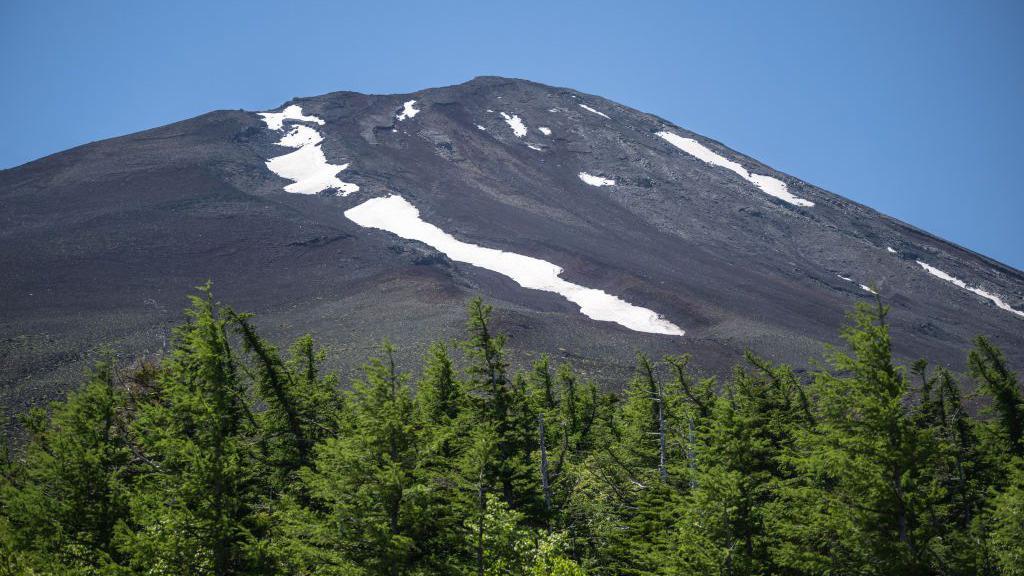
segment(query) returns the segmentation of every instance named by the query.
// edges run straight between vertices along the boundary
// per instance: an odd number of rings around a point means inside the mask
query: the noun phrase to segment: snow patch
[[[796,206],[808,207],[815,206],[814,202],[798,197],[789,192],[786,184],[780,180],[769,176],[750,173],[740,164],[725,158],[704,146],[692,138],[685,138],[668,131],[660,131],[657,135],[679,149],[707,163],[728,169],[756,186],[765,193]]]
[[[546,136],[550,136],[552,132],[550,128],[543,126],[541,126],[537,128],[540,132]]]
[[[486,128],[483,126],[479,124],[476,125],[476,126],[479,130],[484,131],[486,131]]]
[[[416,116],[420,111],[413,106],[418,102],[414,99],[415,100],[410,100],[403,103],[403,109],[401,113],[396,114],[397,121],[403,121],[406,119],[410,119]]]
[[[284,191],[303,194],[315,194],[328,189],[336,189],[341,197],[359,191],[359,185],[342,181],[336,177],[338,173],[348,168],[349,164],[335,165],[328,163],[320,146],[316,145],[304,145],[297,150],[288,154],[272,158],[266,162],[268,169],[282,177],[295,182],[285,186]]]
[[[315,116],[304,116],[301,107],[297,105],[290,105],[280,112],[264,112],[259,114],[269,129],[276,130],[281,130],[285,120],[302,121],[313,122],[320,125],[324,124],[323,120]]]
[[[527,144],[527,147],[533,150],[539,151],[543,151],[543,148],[539,146],[532,144]]]
[[[837,274],[837,277],[845,281],[853,283],[857,283],[860,288],[865,291],[872,294],[877,294],[877,292],[870,287],[866,285],[855,282],[852,278],[844,276],[841,274]]]
[[[513,132],[516,137],[522,137],[526,135],[527,129],[525,125],[517,115],[510,115],[505,112],[501,112],[501,116],[505,119],[506,123],[510,126]]]
[[[893,248],[888,246],[886,248],[889,253],[896,254],[897,252],[898,251]]]
[[[616,180],[608,179],[590,174],[586,172],[581,172],[577,175],[583,182],[589,185],[598,187],[605,186],[614,186]]]
[[[969,286],[963,281],[941,270],[919,260],[916,262],[926,271],[934,276],[991,301],[999,308],[1022,317],[1024,317],[1024,311],[1020,311],[1013,308],[998,296],[979,288]]]
[[[571,283],[561,278],[562,268],[547,261],[515,253],[488,248],[460,241],[436,226],[422,220],[418,209],[399,195],[371,199],[346,211],[345,216],[360,226],[384,230],[406,239],[422,242],[445,254],[454,261],[463,262],[505,275],[523,287],[557,293],[580,307],[581,313],[594,320],[614,322],[634,331],[682,336],[684,331],[651,310],[633,305],[617,297],[598,290]]]
[[[585,104],[580,103],[579,106],[584,109],[592,113],[596,114],[605,118],[610,119],[610,117],[603,113]]]
[[[350,165],[335,165],[328,163],[320,145],[323,140],[322,135],[315,129],[305,125],[296,125],[275,144],[289,148],[296,148],[294,152],[272,158],[266,162],[266,166],[274,173],[294,182],[283,187],[286,192],[305,194],[315,194],[328,189],[336,189],[339,195],[345,196],[359,190],[359,185],[342,181],[335,176]],[[324,121],[314,116],[303,116],[301,107],[292,105],[279,113],[261,113],[268,127],[274,130],[283,130],[285,120],[292,121],[314,122],[322,125]]]
[[[559,110],[556,108],[552,108],[548,110],[548,112],[555,113],[557,113]]]
[[[317,130],[304,125],[295,125],[290,132],[283,137],[277,143],[278,145],[293,148],[300,148],[307,145],[315,145],[321,143],[323,138]]]

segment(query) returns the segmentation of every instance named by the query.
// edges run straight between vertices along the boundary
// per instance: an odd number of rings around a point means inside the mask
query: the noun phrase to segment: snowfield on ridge
[[[408,240],[416,240],[439,250],[453,260],[466,263],[499,273],[510,278],[522,287],[557,293],[580,307],[580,312],[591,319],[616,323],[631,330],[656,334],[683,336],[685,332],[653,311],[630,304],[622,299],[599,290],[577,285],[561,278],[562,268],[547,261],[515,253],[502,251],[460,241],[436,226],[421,220],[418,209],[400,196],[393,195],[371,199],[346,211],[345,216],[361,226],[383,230]]]

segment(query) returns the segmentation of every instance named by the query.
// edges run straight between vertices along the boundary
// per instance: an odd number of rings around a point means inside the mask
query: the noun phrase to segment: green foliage
[[[1024,400],[1016,377],[995,345],[979,337],[967,360],[978,396],[965,398],[953,373],[920,360],[905,370],[893,358],[884,306],[859,307],[842,333],[848,347],[830,352],[828,367],[804,377],[750,353],[725,381],[695,375],[688,355],[669,356],[658,362],[642,354],[622,397],[602,392],[570,365],[541,356],[524,372],[511,372],[504,337],[493,330],[490,307],[474,298],[457,358],[443,342],[430,347],[416,379],[396,366],[394,348],[387,342],[347,387],[321,369],[326,354],[307,335],[283,353],[259,336],[254,318],[215,303],[207,286],[193,300],[168,356],[159,363],[119,369],[111,358],[98,363],[82,388],[46,410],[31,410],[19,420],[28,440],[11,452],[0,450],[0,574],[132,575],[269,574],[356,576],[438,575],[523,576],[754,574],[1023,574],[1024,556]],[[967,403],[980,404],[993,418],[972,418]]]
[[[1006,443],[1008,450],[1016,456],[1024,456],[1024,398],[1017,382],[1016,375],[1007,368],[1003,354],[986,339],[979,336],[975,341],[975,348],[969,353],[969,373],[978,381],[980,389],[993,399],[992,408],[997,415],[1001,426],[1000,431]]]
[[[145,457],[132,492],[132,521],[139,529],[122,531],[123,546],[132,556],[131,568],[155,574],[206,573],[221,575],[261,570],[266,561],[259,544],[268,520],[260,506],[261,446],[256,422],[250,410],[250,385],[244,378],[228,339],[229,314],[215,305],[208,289],[200,296],[192,297],[192,308],[186,311],[190,322],[176,330],[174,347],[160,374],[158,397],[139,406],[133,429],[138,448]]]
[[[0,489],[3,517],[0,523],[0,546],[11,552],[3,569],[15,573],[22,571],[81,573],[106,571],[123,558],[115,544],[116,528],[128,515],[128,485],[130,481],[132,457],[128,437],[125,393],[121,387],[111,358],[97,363],[84,388],[70,395],[66,401],[54,404],[49,414],[37,409],[25,415],[21,421],[32,437],[18,466],[6,463]]]
[[[1001,573],[1010,576],[1018,576],[1024,574],[1024,461],[1017,459],[1012,463],[1010,477],[1005,489],[995,495],[991,504],[991,542],[992,554]]]

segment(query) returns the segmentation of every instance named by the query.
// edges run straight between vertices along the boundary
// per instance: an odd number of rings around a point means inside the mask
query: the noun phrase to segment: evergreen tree
[[[131,478],[133,457],[127,432],[126,401],[124,391],[118,384],[113,359],[107,359],[96,364],[85,386],[62,402],[53,404],[49,414],[40,409],[32,410],[20,420],[31,437],[19,462],[8,462],[4,453],[3,475],[0,479],[0,509],[4,520],[0,526],[0,540],[4,540],[12,561],[17,551],[19,571],[47,573],[87,573],[110,569],[124,558],[116,544],[116,527],[128,519],[127,483]]]
[[[853,354],[833,350],[830,360],[835,373],[823,371],[815,375],[813,389],[816,402],[815,427],[798,433],[791,461],[801,480],[786,487],[783,500],[774,508],[773,527],[779,541],[773,552],[776,562],[795,571],[872,574],[926,574],[943,527],[930,523],[928,513],[942,496],[934,475],[939,448],[930,430],[915,426],[910,411],[906,374],[893,363],[885,307],[879,303],[875,308],[860,304],[842,334]]]
[[[433,424],[443,428],[445,424],[455,421],[459,416],[465,401],[461,382],[458,380],[455,367],[445,344],[438,342],[431,346],[425,360],[423,375],[417,389],[417,398],[422,420],[425,425]]]
[[[324,510],[324,521],[334,529],[334,539],[327,546],[341,551],[343,557],[373,574],[394,576],[413,573],[420,568],[423,554],[418,544],[428,535],[422,530],[423,492],[415,481],[418,447],[413,398],[407,375],[398,372],[394,361],[392,345],[384,343],[379,358],[372,358],[364,369],[364,378],[354,382],[348,395],[346,416],[351,419],[352,429],[347,435],[326,439],[317,451],[314,468],[303,473],[302,478],[315,509]]]
[[[479,298],[474,298],[469,305],[469,316],[467,324],[468,339],[461,344],[468,361],[466,369],[467,386],[475,415],[475,424],[491,427],[496,435],[496,455],[488,465],[488,473],[500,489],[504,501],[514,509],[520,509],[529,514],[531,519],[539,524],[543,523],[543,506],[539,480],[531,456],[536,445],[536,419],[531,410],[527,398],[527,387],[525,378],[521,376],[510,382],[504,348],[505,336],[492,334],[490,323],[491,307],[483,304]]]
[[[777,489],[781,483],[793,476],[782,457],[792,446],[797,428],[806,424],[800,397],[801,386],[787,366],[778,367],[749,353],[746,357],[751,370],[738,367],[722,394],[713,401],[699,428],[695,451],[701,455],[696,464],[691,489],[683,506],[685,510],[678,532],[678,559],[684,572],[713,569],[729,574],[776,573],[780,571],[772,559],[772,538],[766,529],[766,517],[777,500]],[[706,400],[691,400],[699,416]]]
[[[145,462],[131,495],[132,520],[139,530],[123,534],[125,549],[132,553],[131,567],[153,574],[243,574],[266,569],[268,560],[260,544],[268,520],[260,505],[261,479],[266,472],[259,465],[256,424],[249,408],[249,385],[242,376],[228,338],[228,318],[216,309],[208,285],[199,296],[192,296],[192,306],[186,313],[190,321],[176,331],[174,349],[164,362],[159,378],[159,394],[155,400],[142,404],[133,427]]]
[[[290,350],[288,361],[283,361],[275,347],[259,336],[249,320],[252,315],[238,314],[226,308],[225,313],[241,338],[244,352],[251,358],[249,364],[239,363],[240,369],[245,370],[252,381],[256,398],[266,407],[257,414],[258,425],[270,470],[277,476],[273,486],[280,491],[292,473],[311,464],[312,450],[317,441],[337,434],[340,428],[334,418],[339,413],[341,400],[337,392],[337,380],[333,376],[319,377],[319,368],[324,358],[324,352],[316,350],[311,336],[305,335],[295,342]]]
[[[672,552],[672,528],[677,520],[681,497],[678,485],[668,474],[677,464],[670,460],[672,454],[680,456],[684,451],[670,451],[670,447],[681,443],[678,437],[682,430],[676,409],[679,404],[679,396],[657,378],[654,364],[646,355],[638,354],[636,372],[627,389],[625,403],[618,414],[607,423],[610,441],[586,462],[587,471],[581,482],[580,506],[585,512],[588,537],[594,540],[594,561],[586,567],[596,574],[617,574],[642,575],[658,573],[670,564]]]
[[[1006,488],[996,494],[993,500],[990,515],[991,535],[991,549],[1000,573],[1006,576],[1017,576],[1024,575],[1024,460],[1016,459],[1012,465]]]
[[[1005,359],[1001,351],[995,347],[985,338],[979,336],[975,341],[975,348],[969,353],[968,364],[970,375],[978,381],[980,389],[992,398],[992,408],[998,417],[1007,448],[1016,457],[1024,456],[1024,401],[1016,379],[1016,374],[1009,370],[1005,363]]]
[[[465,527],[465,518],[472,517],[474,508],[472,497],[464,498],[462,481],[458,464],[467,448],[471,424],[466,404],[466,395],[446,346],[436,342],[428,352],[416,395],[421,449],[415,479],[425,490],[423,518],[426,526],[420,547],[425,557],[424,562],[433,574],[458,574],[472,562]]]

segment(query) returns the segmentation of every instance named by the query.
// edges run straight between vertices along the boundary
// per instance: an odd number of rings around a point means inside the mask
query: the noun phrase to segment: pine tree
[[[1007,368],[1003,354],[985,338],[979,336],[975,341],[975,348],[969,353],[968,366],[971,376],[978,381],[980,389],[991,397],[993,402],[992,408],[998,417],[1009,452],[1017,457],[1024,456],[1024,401],[1014,373]]]
[[[701,454],[695,469],[693,485],[682,506],[684,510],[677,537],[680,567],[684,571],[704,570],[710,567],[731,574],[775,573],[780,571],[771,558],[772,538],[765,528],[766,518],[775,502],[778,486],[792,476],[782,456],[791,448],[797,427],[805,423],[800,397],[801,386],[787,366],[778,367],[749,353],[745,356],[752,370],[738,367],[723,393],[715,399],[699,427],[696,451]],[[701,403],[696,403],[698,415],[701,411]]]
[[[127,431],[126,399],[123,389],[119,387],[112,357],[96,364],[84,388],[71,394],[65,401],[53,404],[49,414],[37,408],[21,419],[31,438],[18,462],[8,462],[5,453],[3,474],[0,478],[0,506],[5,526],[0,529],[12,554],[17,550],[22,571],[81,573],[111,568],[123,559],[116,542],[116,526],[128,520],[128,503],[125,483],[130,479],[133,458]]]
[[[466,369],[466,385],[470,395],[470,403],[474,408],[475,426],[485,425],[493,428],[496,435],[496,455],[489,465],[488,473],[500,489],[503,499],[511,508],[524,511],[532,521],[543,525],[543,500],[536,471],[531,458],[536,446],[536,419],[529,406],[526,379],[522,374],[510,381],[504,348],[505,336],[492,334],[490,323],[491,307],[483,304],[478,297],[470,301],[467,325],[468,337],[461,345],[468,361]]]
[[[393,347],[385,342],[379,357],[371,359],[364,369],[364,378],[353,382],[347,401],[347,416],[352,420],[352,430],[344,436],[326,439],[316,453],[315,468],[301,474],[315,509],[325,510],[325,521],[335,529],[335,539],[329,546],[341,551],[344,557],[365,569],[367,573],[393,576],[412,573],[418,568],[423,552],[417,544],[426,536],[420,521],[423,504],[422,491],[415,481],[418,451],[414,401],[407,375],[399,372],[395,364]]]
[[[274,484],[276,489],[282,489],[291,475],[301,468],[311,465],[312,450],[317,441],[338,433],[339,428],[334,418],[339,411],[341,399],[337,392],[337,382],[335,377],[319,378],[319,366],[323,363],[324,353],[316,350],[311,336],[307,335],[297,340],[291,347],[287,363],[282,360],[276,348],[259,336],[249,320],[253,315],[236,313],[225,308],[225,314],[242,340],[243,350],[249,357],[248,364],[239,362],[239,369],[245,370],[252,382],[256,398],[266,407],[257,414],[258,428],[262,436],[267,459],[276,478]]]
[[[453,421],[459,416],[464,404],[464,394],[446,344],[438,342],[431,346],[424,363],[423,376],[417,388],[417,399],[422,420],[426,424],[435,424],[440,426]]]
[[[1024,460],[1016,459],[1010,467],[1010,474],[1005,488],[997,493],[993,499],[989,522],[991,526],[990,541],[991,549],[1000,573],[1006,576],[1024,576]]]
[[[978,393],[965,396],[950,371],[918,360],[907,372],[893,361],[884,306],[858,307],[843,334],[850,352],[831,351],[828,370],[818,370],[807,386],[790,370],[749,353],[724,384],[692,374],[688,356],[668,356],[659,364],[642,354],[624,395],[604,394],[567,364],[555,366],[544,355],[526,372],[510,373],[502,336],[492,331],[489,306],[471,301],[462,373],[442,343],[429,347],[415,391],[386,343],[346,392],[338,392],[336,376],[321,374],[324,355],[306,335],[283,356],[257,334],[250,317],[214,303],[208,287],[194,299],[168,358],[124,373],[100,362],[83,388],[45,410],[33,410],[20,420],[28,441],[10,452],[0,440],[0,574],[130,575],[277,574],[346,576],[448,574],[545,576],[703,574],[1020,574],[1024,548],[1024,458],[1018,456],[1024,424],[1022,393],[1000,350],[981,338],[967,359]],[[973,418],[968,403],[993,412],[995,418]]]
[[[425,556],[423,562],[433,574],[457,574],[472,562],[465,523],[465,519],[473,516],[474,504],[464,501],[458,463],[468,448],[471,424],[466,404],[466,395],[446,346],[436,342],[428,352],[416,396],[421,450],[415,479],[424,489],[423,536],[420,548]]]
[[[192,306],[186,313],[190,321],[176,331],[174,348],[159,374],[159,393],[156,399],[141,405],[133,428],[146,464],[132,492],[132,519],[140,530],[124,535],[125,547],[133,553],[132,566],[156,574],[240,574],[263,569],[268,561],[257,543],[266,529],[266,516],[260,511],[261,477],[265,474],[259,465],[256,424],[249,406],[249,385],[239,371],[237,358],[229,343],[228,326],[230,313],[216,308],[208,285],[199,296],[191,296]]]
[[[930,431],[916,426],[910,410],[906,374],[893,363],[885,307],[879,302],[875,308],[859,305],[843,335],[853,354],[833,350],[830,361],[838,375],[824,370],[814,376],[815,427],[799,432],[791,461],[800,477],[800,482],[787,485],[772,518],[773,530],[780,542],[774,549],[775,562],[794,570],[873,574],[927,574],[942,527],[929,522],[928,513],[942,496],[934,475],[939,446]]]
[[[654,363],[644,354],[638,354],[636,372],[627,389],[625,403],[618,414],[608,423],[610,441],[587,461],[587,470],[581,479],[580,498],[576,500],[586,518],[587,536],[595,541],[594,562],[586,567],[596,574],[618,574],[639,575],[654,574],[670,565],[672,553],[672,526],[676,524],[682,494],[670,471],[677,468],[684,451],[671,448],[681,446],[681,421],[676,410],[680,403],[678,394],[658,379]]]

